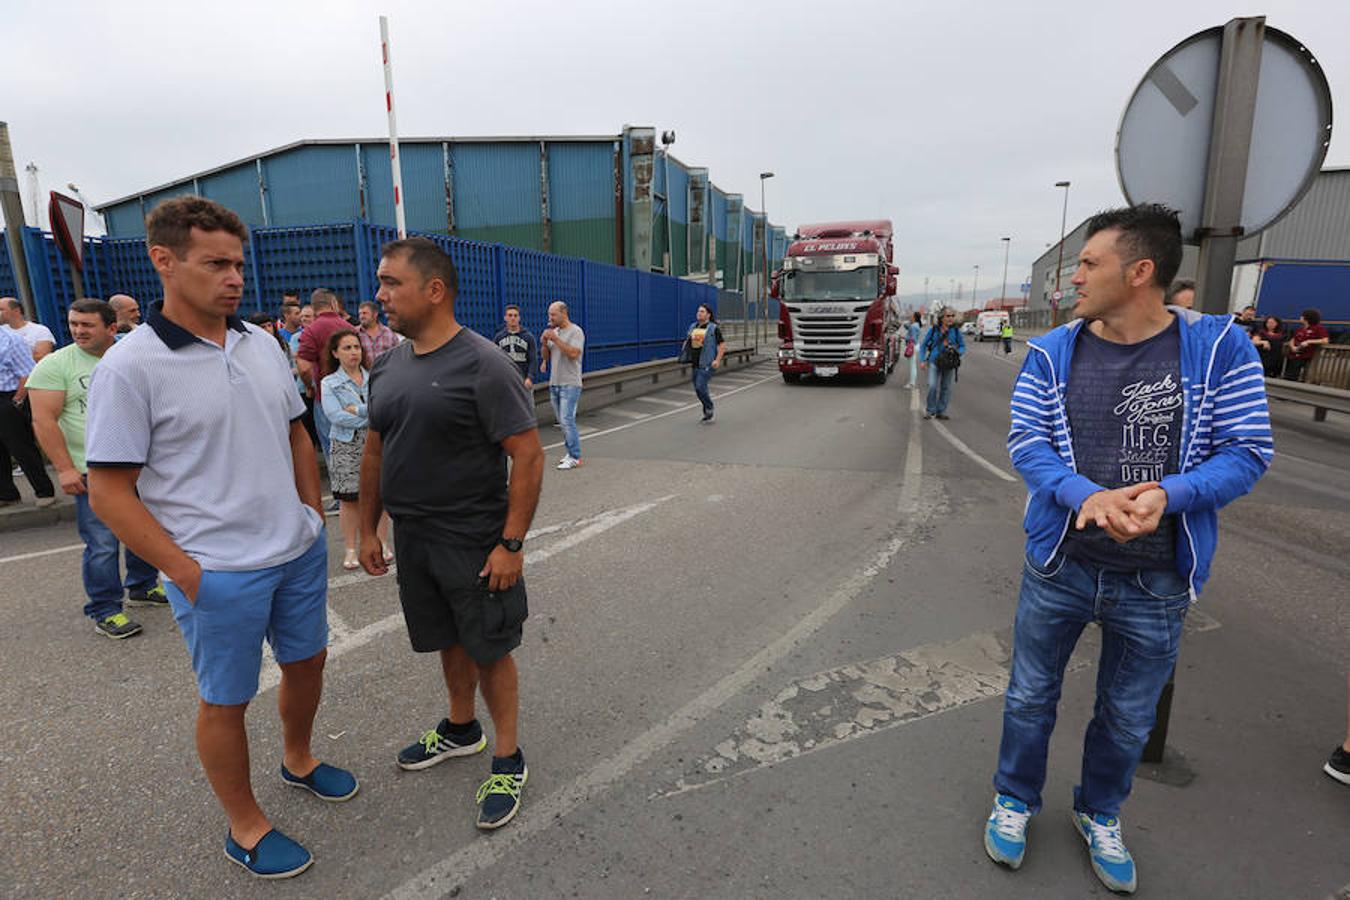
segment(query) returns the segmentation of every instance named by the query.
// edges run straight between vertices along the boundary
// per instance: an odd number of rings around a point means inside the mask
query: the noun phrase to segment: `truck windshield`
[[[875,299],[878,295],[878,276],[876,267],[871,266],[849,271],[832,271],[810,272],[791,269],[783,280],[783,296],[785,300],[796,301],[856,299]]]

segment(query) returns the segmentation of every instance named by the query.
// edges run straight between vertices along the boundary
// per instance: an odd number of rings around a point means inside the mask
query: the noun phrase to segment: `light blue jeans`
[[[550,400],[556,420],[562,428],[567,454],[574,459],[581,460],[581,450],[578,431],[576,424],[576,412],[582,389],[580,385],[551,385],[549,389]]]
[[[1066,664],[1086,624],[1095,621],[1100,625],[1102,645],[1098,669],[1094,714],[1085,734],[1080,783],[1074,790],[1075,810],[1117,816],[1132,787],[1132,778],[1154,723],[1157,702],[1176,661],[1183,623],[1190,602],[1188,581],[1174,570],[1113,571],[1058,555],[1045,567],[1026,559],[1014,628],[1012,668],[1005,703],[995,789],[1023,801],[1033,813],[1041,808],[1049,742],[1054,726]]]
[[[327,457],[331,442],[330,429],[331,425],[322,408],[322,403],[316,399],[313,405],[313,417],[315,426],[322,452]]]
[[[930,362],[927,369],[928,377],[928,389],[926,405],[927,414],[934,415],[945,412],[949,404],[954,378],[956,373],[955,369],[940,370],[936,365]]]

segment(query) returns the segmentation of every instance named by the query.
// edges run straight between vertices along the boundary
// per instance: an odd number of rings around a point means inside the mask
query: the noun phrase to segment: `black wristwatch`
[[[499,538],[498,543],[512,553],[520,552],[523,546],[523,541],[519,539],[507,538]]]

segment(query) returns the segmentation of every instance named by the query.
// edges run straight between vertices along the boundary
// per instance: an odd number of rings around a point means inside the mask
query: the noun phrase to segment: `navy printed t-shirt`
[[[1067,406],[1074,454],[1079,472],[1104,488],[1113,489],[1145,481],[1157,481],[1178,471],[1184,412],[1184,398],[1180,374],[1179,326],[1174,319],[1168,328],[1147,340],[1128,345],[1110,342],[1091,333],[1086,324],[1079,329],[1067,390]],[[1113,569],[1172,569],[1175,564],[1176,516],[1164,514],[1155,532],[1120,545],[1094,523],[1081,531],[1070,526],[1063,549],[1068,556]]]

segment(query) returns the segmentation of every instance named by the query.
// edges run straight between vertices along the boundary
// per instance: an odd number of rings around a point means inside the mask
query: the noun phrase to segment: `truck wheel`
[[[889,371],[883,366],[879,372],[874,377],[875,384],[883,385],[887,382]]]
[[[801,374],[797,373],[783,372],[782,375],[784,382],[788,384],[798,384],[801,380]]]

